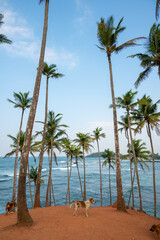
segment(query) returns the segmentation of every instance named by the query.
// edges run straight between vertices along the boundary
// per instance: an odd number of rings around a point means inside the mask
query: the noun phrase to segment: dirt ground
[[[53,240],[51,239],[58,240],[158,240],[158,234],[149,231],[150,227],[154,224],[160,224],[160,219],[155,218],[148,215],[147,214],[132,210],[128,210],[128,213],[118,212],[115,208],[109,207],[91,207],[89,210],[89,215],[88,219],[85,215],[85,209],[78,209],[78,216],[73,216],[73,209],[66,206],[56,206],[54,207],[42,208],[31,210],[29,210],[34,222],[33,226],[29,227],[18,227],[16,224],[16,213],[10,214],[6,216],[5,214],[0,215],[0,240]]]

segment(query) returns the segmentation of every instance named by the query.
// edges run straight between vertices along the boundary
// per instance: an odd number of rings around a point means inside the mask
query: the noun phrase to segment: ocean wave
[[[63,171],[68,169],[66,168],[52,168],[52,170],[62,170]],[[69,169],[70,171],[70,168]]]
[[[47,169],[45,168],[41,170],[43,171],[41,172],[47,171]]]
[[[10,181],[12,179],[10,178],[2,178],[1,177],[0,182]]]

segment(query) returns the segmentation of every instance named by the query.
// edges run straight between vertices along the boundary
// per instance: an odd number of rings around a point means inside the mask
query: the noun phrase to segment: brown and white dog
[[[79,207],[87,209],[86,210],[86,217],[88,217],[88,208],[92,205],[90,204],[95,204],[95,202],[93,198],[88,199],[90,200],[84,201],[77,201],[79,200],[75,201],[72,201],[70,204],[70,209],[73,203],[74,204],[74,208],[73,215],[76,216],[77,216],[77,210]]]
[[[158,239],[160,240],[160,224],[157,225],[155,224],[154,223],[150,229],[150,231],[155,232],[158,234]]]
[[[17,205],[14,199],[13,201],[9,202],[7,202],[6,207],[6,215],[11,212],[14,211],[14,207],[18,206]]]

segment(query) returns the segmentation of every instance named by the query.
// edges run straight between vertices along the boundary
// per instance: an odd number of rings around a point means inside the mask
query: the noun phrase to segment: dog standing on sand
[[[14,207],[18,206],[17,205],[15,201],[15,200],[10,201],[12,202],[7,202],[6,207],[6,216],[9,212],[10,213],[13,211]]]
[[[86,217],[88,217],[88,208],[92,205],[90,204],[95,204],[95,202],[93,198],[88,199],[90,200],[84,201],[72,201],[70,204],[70,209],[73,203],[74,204],[74,208],[73,215],[76,216],[77,216],[77,210],[80,206],[81,207],[86,209]]]
[[[158,234],[158,239],[160,240],[160,224],[157,225],[155,224],[154,223],[150,229],[150,231],[155,232]]]

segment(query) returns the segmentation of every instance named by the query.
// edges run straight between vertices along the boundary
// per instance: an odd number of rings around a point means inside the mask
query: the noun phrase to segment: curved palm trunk
[[[84,148],[83,146],[83,160],[84,174],[84,191],[83,200],[86,201],[86,175],[85,162]]]
[[[14,176],[13,185],[12,200],[13,202],[16,198],[16,190],[17,174],[17,170],[18,158],[19,146],[21,131],[23,119],[24,111],[23,109],[22,112],[21,118],[19,131],[17,143],[16,150],[15,162],[14,169]],[[13,211],[15,211],[15,208],[13,208]]]
[[[112,205],[112,200],[111,187],[110,174],[110,163],[109,166],[109,183],[110,197],[110,205]]]
[[[34,205],[33,200],[31,186],[30,175],[29,164],[29,160],[28,162],[28,174],[29,184],[30,194],[32,207],[33,209]]]
[[[72,155],[71,157],[70,168],[70,172],[68,180],[68,183],[66,195],[66,204],[67,206],[67,201],[68,191],[69,193],[69,205],[70,203],[70,181],[72,169]]]
[[[38,100],[40,87],[42,71],[43,67],[45,50],[47,32],[48,18],[48,17],[49,0],[46,0],[45,5],[45,13],[44,22],[43,33],[39,63],[36,80],[33,95],[32,102],[28,119],[25,136],[23,148],[19,174],[18,193],[18,198],[17,205],[18,203],[17,218],[17,223],[20,224],[30,225],[34,222],[33,221],[28,211],[26,200],[26,175],[28,160],[29,150],[31,137],[36,111]]]
[[[37,177],[36,189],[35,198],[34,208],[36,208],[41,207],[40,202],[40,193],[41,177],[43,161],[43,158],[45,142],[46,131],[47,119],[48,103],[48,79],[47,77],[46,86],[46,93],[45,110],[45,117],[43,131],[42,143],[40,155],[39,161],[39,165]]]
[[[154,196],[154,217],[156,217],[156,211],[157,207],[156,198],[156,187],[155,172],[155,167],[154,152],[152,140],[151,132],[149,122],[148,124],[148,129],[150,141],[151,146],[152,156],[153,170],[153,182]]]
[[[121,172],[120,158],[119,147],[118,129],[117,122],[116,104],[115,103],[114,88],[113,81],[112,68],[110,55],[108,53],[108,58],[110,74],[111,93],[112,97],[113,113],[114,129],[115,147],[115,151],[116,167],[116,174],[117,192],[117,210],[121,210],[126,212],[126,208],[125,201],[123,193],[122,183]]]
[[[129,127],[130,137],[132,148],[133,155],[134,159],[135,169],[137,179],[137,183],[139,195],[139,202],[140,210],[143,211],[142,202],[141,191],[139,177],[137,163],[135,151],[133,142],[131,128],[130,121],[129,110],[127,110],[128,120]]]
[[[130,165],[130,174],[131,182],[131,186],[132,200],[132,206],[134,210],[134,196],[133,185],[132,172],[132,165],[131,156],[129,144],[129,139],[128,130],[127,132],[127,136],[129,151]]]
[[[99,144],[97,139],[97,141],[98,154],[99,158],[99,164],[100,178],[100,192],[101,204],[101,208],[102,206],[102,177],[101,164],[100,157]]]
[[[83,200],[83,195],[82,184],[79,170],[78,161],[77,156],[76,158],[76,163],[77,169],[79,180],[81,190],[82,198]]]

